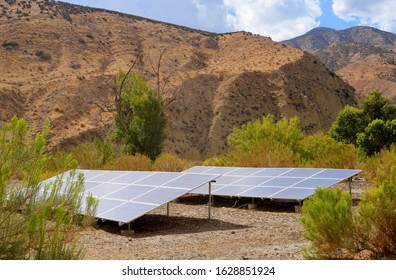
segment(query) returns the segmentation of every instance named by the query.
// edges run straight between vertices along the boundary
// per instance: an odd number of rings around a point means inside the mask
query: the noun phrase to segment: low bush
[[[339,189],[334,190],[328,189],[318,189],[313,197],[305,201],[303,207],[303,215],[301,218],[301,222],[305,230],[304,237],[311,242],[310,247],[306,248],[304,252],[305,257],[311,259],[350,259],[358,257],[361,252],[365,251],[367,256],[373,259],[394,259],[396,256],[396,164],[390,168],[390,175],[378,185],[373,185],[364,193],[356,211],[352,211],[351,199],[349,194],[341,192]],[[379,178],[373,181],[380,182]]]
[[[273,143],[262,141],[261,143],[257,143],[251,146],[249,150],[238,149],[229,153],[226,158],[228,163],[233,166],[248,167],[276,167],[295,166],[299,166],[300,162],[298,158],[290,147],[277,143]]]
[[[72,149],[70,152],[73,156],[79,163],[82,168],[89,169],[101,169],[112,160],[115,158],[117,153],[115,145],[107,139],[104,140],[96,139],[92,142],[87,142],[83,143]]]
[[[304,237],[311,242],[311,247],[304,249],[304,257],[310,259],[338,259],[351,258],[352,253],[356,250],[356,246],[354,238],[354,223],[352,213],[351,199],[349,194],[343,192],[339,189],[334,190],[326,189],[318,189],[315,193],[314,197],[308,199],[304,202],[303,209],[304,214],[301,218],[301,222],[305,230]]]
[[[190,166],[189,162],[186,160],[180,158],[172,154],[166,153],[165,153],[161,155],[155,161],[153,165],[153,169],[158,171],[179,172],[189,168]]]
[[[362,170],[364,176],[371,185],[375,185],[377,186],[381,184],[381,182],[388,180],[391,173],[391,167],[396,165],[396,142],[390,146],[390,149],[383,149],[378,153],[371,157],[367,157],[362,159],[359,165]]]
[[[307,136],[301,141],[299,153],[302,165],[309,167],[334,168],[356,168],[358,160],[358,152],[354,145],[338,142],[329,136],[323,133]]]
[[[51,55],[41,50],[37,50],[36,52],[35,50],[35,55],[41,59],[44,60],[51,60]]]
[[[123,155],[118,157],[108,164],[106,166],[107,169],[119,170],[132,171],[151,171],[153,168],[151,159],[150,159],[146,156],[139,154],[137,154],[133,156],[127,155]]]
[[[18,47],[19,45],[17,42],[13,41],[6,41],[2,43],[2,47],[7,48],[11,48]]]
[[[390,171],[389,177],[378,186],[374,186],[365,192],[359,205],[358,219],[360,223],[361,229],[362,242],[366,250],[370,250],[376,258],[387,258],[390,256],[396,257],[396,165],[394,165]]]

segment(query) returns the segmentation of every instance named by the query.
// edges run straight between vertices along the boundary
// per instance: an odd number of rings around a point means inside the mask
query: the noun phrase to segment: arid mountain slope
[[[226,149],[226,138],[234,126],[259,118],[269,113],[282,117],[300,116],[303,128],[308,131],[316,131],[328,127],[344,105],[355,103],[354,90],[326,68],[308,53],[273,42],[269,38],[242,32],[227,34],[213,34],[132,16],[58,2],[36,1],[0,1],[0,43],[0,97],[1,123],[16,115],[26,118],[37,130],[48,117],[52,124],[51,148],[64,147],[107,134],[113,123],[113,78],[119,68],[127,70],[133,60],[139,59],[136,67],[155,88],[157,79],[153,69],[157,67],[160,55],[164,52],[160,69],[160,82],[168,116],[168,132],[167,149],[183,156],[198,158],[220,153]]]
[[[282,42],[287,45],[301,49],[312,53],[331,70],[333,71],[356,89],[357,98],[361,99],[372,89],[376,89],[380,91],[387,97],[394,102],[396,102],[396,34],[386,32],[370,27],[355,27],[338,31],[333,29],[325,28],[316,28],[301,36]]]

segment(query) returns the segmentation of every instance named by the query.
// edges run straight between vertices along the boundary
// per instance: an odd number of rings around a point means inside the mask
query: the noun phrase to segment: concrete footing
[[[135,231],[133,230],[121,230],[121,235],[124,236],[131,236],[135,234]]]

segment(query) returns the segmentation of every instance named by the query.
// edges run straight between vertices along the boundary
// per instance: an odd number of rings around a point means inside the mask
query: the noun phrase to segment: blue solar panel
[[[290,200],[303,200],[310,196],[314,193],[316,188],[325,188],[334,185],[359,173],[362,170],[346,169],[301,168],[248,168],[226,167],[196,166],[183,172],[189,173],[216,174],[221,175],[212,186],[212,194],[223,196],[250,197]],[[208,194],[210,190],[205,186],[192,190],[192,193],[201,194]]]
[[[89,194],[98,199],[98,206],[96,212],[96,217],[120,222],[127,223],[139,217],[156,208],[177,198],[216,179],[219,175],[201,174],[194,174],[175,172],[151,172],[129,171],[79,170],[78,170],[77,173],[83,173],[85,179],[84,184],[85,190],[83,194],[86,198]],[[62,177],[62,187],[66,192],[67,183],[70,179],[70,172],[65,172]],[[43,182],[43,189],[45,184],[55,181],[56,176]],[[80,214],[85,214],[85,202],[84,202],[80,209]],[[44,193],[40,192],[41,196]]]

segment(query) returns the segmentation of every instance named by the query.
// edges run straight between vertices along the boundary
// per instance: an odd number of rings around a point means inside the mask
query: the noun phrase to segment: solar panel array
[[[194,174],[214,174],[221,175],[212,186],[211,191],[211,195],[222,196],[241,197],[266,198],[284,200],[294,200],[301,201],[314,194],[316,188],[325,188],[334,185],[359,173],[362,170],[346,169],[301,168],[248,168],[226,167],[200,166],[195,166],[183,172]],[[201,194],[209,194],[208,186],[201,186],[190,193]]]
[[[91,195],[99,200],[96,215],[97,218],[125,223],[129,223],[154,209],[175,199],[217,178],[217,174],[194,174],[174,172],[154,172],[132,171],[114,171],[92,170],[77,170],[78,173],[84,173],[85,181],[84,188],[85,186],[84,197]],[[71,177],[67,171],[61,177],[64,184]],[[56,176],[43,182],[43,186],[56,180]],[[83,204],[80,210],[81,214],[85,214],[84,210],[86,206]]]

